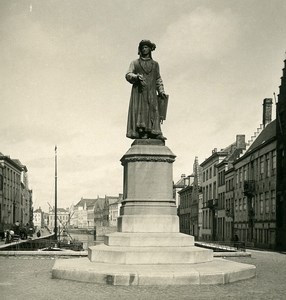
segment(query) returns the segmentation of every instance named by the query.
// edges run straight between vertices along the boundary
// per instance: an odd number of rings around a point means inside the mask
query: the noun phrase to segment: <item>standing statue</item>
[[[168,97],[165,93],[162,79],[161,78],[158,63],[152,59],[151,52],[155,50],[156,45],[149,40],[143,40],[139,43],[138,52],[139,58],[131,62],[129,69],[126,75],[126,80],[132,84],[132,88],[129,106],[126,137],[133,139],[157,139],[166,140],[162,133],[160,125],[165,118]]]

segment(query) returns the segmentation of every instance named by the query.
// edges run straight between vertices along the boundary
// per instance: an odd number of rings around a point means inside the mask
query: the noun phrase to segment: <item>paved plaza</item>
[[[282,253],[263,251],[251,251],[252,257],[245,257],[227,258],[234,261],[256,265],[257,269],[257,277],[246,281],[242,281],[225,285],[206,285],[198,286],[194,285],[186,286],[110,286],[61,280],[51,278],[51,271],[56,259],[68,259],[66,258],[40,257],[30,256],[24,257],[4,256],[0,257],[0,298],[4,300],[9,299],[17,300],[27,299],[31,300],[36,299],[70,299],[82,299],[86,300],[93,299],[161,299],[231,299],[285,299],[286,291],[286,255]]]

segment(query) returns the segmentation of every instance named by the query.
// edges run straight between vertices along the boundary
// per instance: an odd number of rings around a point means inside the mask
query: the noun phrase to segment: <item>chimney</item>
[[[193,172],[196,176],[198,173],[198,165],[199,167],[198,161],[198,157],[196,156],[194,161],[193,168]]]
[[[267,98],[263,100],[263,128],[265,128],[272,120],[272,98]]]
[[[184,186],[189,186],[190,184],[190,177],[188,176],[189,177],[185,177],[184,180]]]
[[[245,136],[246,135],[236,135],[236,148],[239,149],[246,149]]]
[[[181,174],[181,179],[185,178],[187,176],[185,174]]]

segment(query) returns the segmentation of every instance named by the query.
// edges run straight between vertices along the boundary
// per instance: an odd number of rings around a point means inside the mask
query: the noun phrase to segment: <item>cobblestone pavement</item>
[[[50,258],[24,257],[0,257],[0,299],[5,300],[11,299],[15,300],[30,299],[28,300],[39,299],[52,300],[59,299],[82,299],[86,300],[93,299],[158,299],[162,300],[169,299],[214,299],[218,300],[223,299],[286,299],[286,255],[281,253],[262,251],[250,251],[253,257],[233,258],[227,258],[235,261],[253,264],[257,266],[257,277],[246,281],[242,281],[226,285],[194,286],[196,285],[184,286],[134,286],[130,287],[120,286],[110,286],[61,280],[51,278],[51,270],[56,259]]]

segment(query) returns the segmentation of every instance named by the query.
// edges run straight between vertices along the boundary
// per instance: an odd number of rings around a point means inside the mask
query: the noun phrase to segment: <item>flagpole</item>
[[[57,146],[55,146],[55,222],[54,233],[56,241],[57,241],[57,235],[58,237],[57,233],[58,229],[57,231]]]

